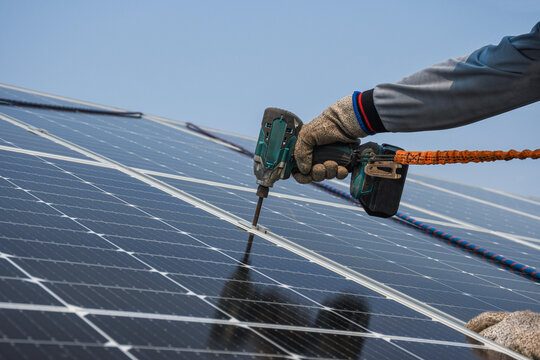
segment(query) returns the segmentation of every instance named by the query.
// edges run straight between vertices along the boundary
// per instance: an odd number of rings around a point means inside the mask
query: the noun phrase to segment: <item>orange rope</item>
[[[518,151],[514,150],[510,150],[506,152],[502,151],[460,151],[456,150],[446,151],[426,151],[422,152],[398,150],[393,161],[401,164],[420,165],[429,165],[455,163],[484,162],[499,160],[510,160],[518,158],[521,159],[530,158],[535,159],[540,158],[540,148],[533,151],[529,150]]]

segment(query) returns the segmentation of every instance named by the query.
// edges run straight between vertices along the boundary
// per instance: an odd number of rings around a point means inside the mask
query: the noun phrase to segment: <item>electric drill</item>
[[[351,174],[350,192],[353,197],[358,200],[366,212],[370,215],[380,217],[391,217],[397,212],[407,173],[408,165],[398,164],[392,161],[396,151],[403,149],[387,144],[381,145],[371,142],[362,145],[358,142],[353,144],[337,143],[314,148],[312,163],[317,164],[328,160],[332,160],[345,167]],[[265,109],[262,121],[261,128],[254,155],[254,173],[258,183],[257,195],[259,199],[253,221],[253,226],[257,223],[263,200],[268,196],[269,189],[277,180],[289,178],[292,172],[298,171],[294,157],[294,151],[299,132],[303,124],[299,117],[288,111],[273,107]]]

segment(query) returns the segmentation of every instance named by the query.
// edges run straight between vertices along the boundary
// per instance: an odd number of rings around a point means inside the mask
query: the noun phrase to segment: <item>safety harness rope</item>
[[[540,272],[535,269],[519,263],[505,257],[503,255],[497,254],[486,249],[437,229],[402,213],[398,212],[396,216],[412,224],[421,228],[425,231],[438,237],[448,241],[453,244],[471,251],[474,253],[498,262],[516,271],[522,272],[530,276],[540,280]]]
[[[233,146],[233,150],[248,156],[253,157],[254,153],[247,149],[246,149],[239,145],[235,143],[221,137],[215,135],[207,131],[192,123],[188,122],[185,125],[187,128],[193,131],[197,132],[213,139],[215,139],[230,145]]]
[[[522,151],[511,150],[507,151],[460,151],[456,150],[444,151],[425,151],[421,152],[400,150],[396,152],[393,161],[400,164],[417,165],[429,165],[442,164],[478,162],[489,162],[499,160],[525,159],[528,158],[536,159],[540,158],[540,148],[532,151],[527,149]]]
[[[449,242],[458,247],[472,252],[482,257],[500,264],[513,270],[521,273],[527,276],[540,281],[540,271],[517,262],[506,257],[488,250],[472,243],[459,238],[437,229],[429,225],[419,221],[405,214],[398,212],[395,216],[399,219],[412,225],[417,229],[424,231],[436,237]],[[359,202],[350,194],[324,183],[311,183],[314,185],[326,191],[349,201],[360,206]]]

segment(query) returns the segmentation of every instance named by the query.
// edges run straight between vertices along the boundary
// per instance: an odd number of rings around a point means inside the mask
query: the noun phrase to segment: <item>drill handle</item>
[[[353,169],[354,163],[353,158],[354,154],[354,150],[358,147],[358,143],[335,143],[327,145],[318,146],[314,148],[312,160],[312,165],[321,164],[328,160],[335,161],[339,165],[345,167],[350,173]],[[299,171],[295,161],[292,170],[294,174]]]
[[[335,161],[339,165],[345,167],[350,172],[352,171],[353,163],[354,150],[358,145],[358,143],[336,143],[328,145],[320,146],[314,148],[312,162],[313,165],[323,163],[328,160]]]

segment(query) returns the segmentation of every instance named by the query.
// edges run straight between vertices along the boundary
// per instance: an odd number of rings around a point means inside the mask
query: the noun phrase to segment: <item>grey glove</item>
[[[353,108],[352,96],[350,95],[343,98],[336,103],[327,108],[322,114],[303,126],[299,134],[295,149],[294,155],[300,172],[292,175],[298,182],[303,184],[315,181],[320,181],[336,177],[342,179],[346,177],[348,173],[346,168],[338,165],[335,161],[327,161],[322,164],[317,164],[312,167],[312,160],[313,148],[317,146],[332,144],[337,142],[348,143],[355,142],[357,138],[366,136],[366,134],[360,127]]]
[[[529,311],[519,311],[514,313],[500,312],[485,312],[470,320],[466,325],[466,327],[491,340],[533,359],[540,359],[540,314]]]

